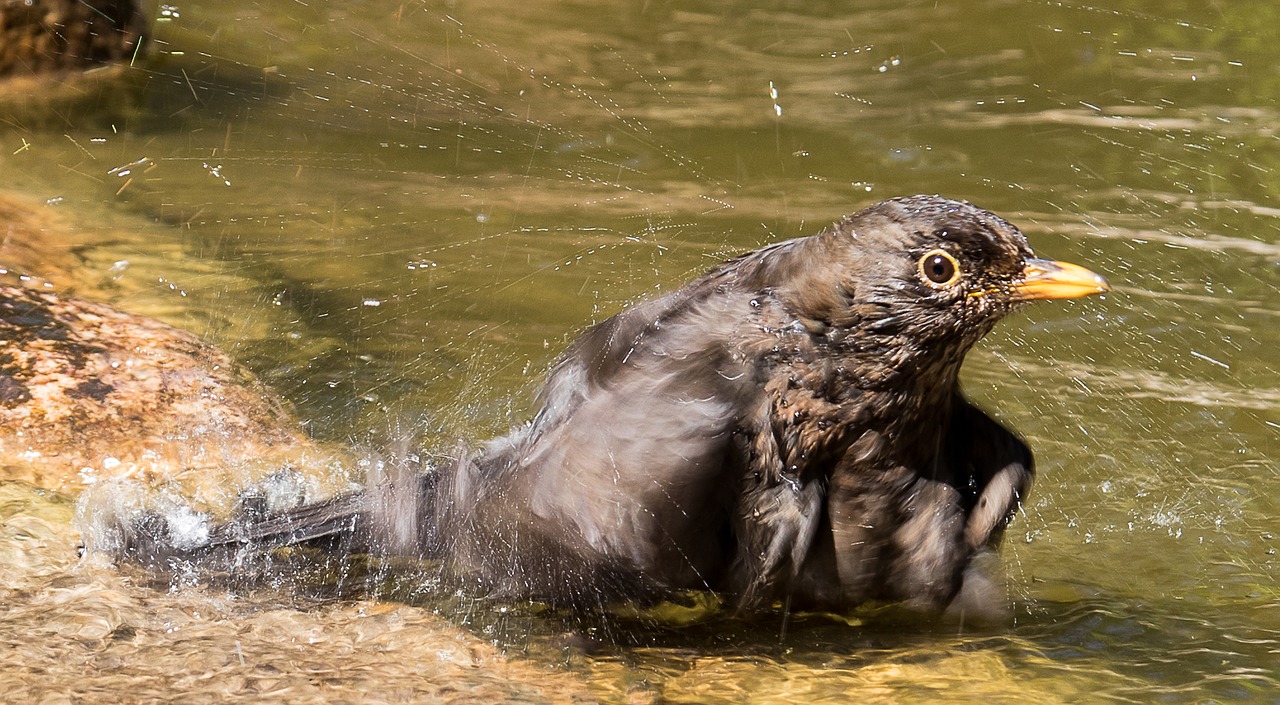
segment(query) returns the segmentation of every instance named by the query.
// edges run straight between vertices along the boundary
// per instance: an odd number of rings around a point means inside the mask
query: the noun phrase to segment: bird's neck
[[[785,463],[803,465],[805,460],[838,457],[851,450],[866,467],[902,466],[920,468],[925,459],[932,457],[947,429],[958,386],[957,378],[962,356],[928,356],[901,358],[892,363],[885,361],[889,353],[870,354],[833,344],[821,345],[804,344],[779,347],[764,381],[764,390],[773,399],[775,433],[787,439]]]
[[[932,366],[917,373],[896,375],[895,383],[887,386],[878,385],[855,393],[844,403],[861,405],[870,410],[871,418],[867,419],[866,426],[875,430],[883,439],[883,457],[876,459],[872,464],[900,466],[921,469],[934,456],[949,427],[954,400],[958,393],[959,362],[952,364]]]

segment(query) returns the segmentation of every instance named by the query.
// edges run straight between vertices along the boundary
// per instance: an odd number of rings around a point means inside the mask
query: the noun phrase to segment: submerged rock
[[[13,483],[0,482],[0,601],[5,607],[0,637],[0,701],[18,703],[61,702],[91,703],[166,702],[180,692],[183,702],[540,703],[595,702],[583,681],[565,672],[506,656],[500,649],[422,608],[368,601],[329,603],[306,602],[303,610],[290,598],[267,590],[231,599],[214,589],[153,590],[141,575],[78,560],[69,502]]]
[[[67,226],[51,209],[39,210],[37,206],[22,199],[4,195],[0,199],[0,275],[12,275],[16,283],[28,278],[25,274],[38,271],[44,280],[71,281],[76,258],[72,253],[72,246],[61,238],[47,236],[50,231],[57,231]]]

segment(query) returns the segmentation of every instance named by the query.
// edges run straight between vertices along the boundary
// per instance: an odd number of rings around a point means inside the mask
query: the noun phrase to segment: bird
[[[957,377],[966,354],[1000,319],[1032,301],[1075,298],[1109,291],[1105,278],[1078,265],[1035,257],[1024,234],[1006,220],[977,206],[936,196],[912,196],[876,203],[811,236],[779,242],[723,262],[675,291],[632,306],[585,330],[550,367],[532,419],[505,435],[426,470],[317,503],[271,511],[256,510],[211,529],[204,547],[266,547],[345,539],[346,548],[438,559],[442,575],[486,595],[595,609],[622,600],[648,600],[707,590],[742,612],[783,605],[805,609],[849,610],[869,601],[901,603],[925,611],[944,611],[961,599],[979,557],[993,552],[1033,482],[1033,453],[1020,437],[965,398]]]

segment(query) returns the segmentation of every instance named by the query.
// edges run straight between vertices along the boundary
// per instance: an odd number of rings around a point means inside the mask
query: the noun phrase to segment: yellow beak
[[[1030,259],[1026,264],[1020,277],[1013,287],[1013,300],[1022,301],[1076,298],[1109,291],[1110,287],[1103,277],[1090,270],[1071,263],[1041,259]]]

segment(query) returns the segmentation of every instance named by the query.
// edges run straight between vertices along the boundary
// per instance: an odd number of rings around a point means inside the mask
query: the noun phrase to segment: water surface
[[[484,698],[700,702],[983,701],[1280,702],[1279,472],[1280,204],[1277,198],[1280,10],[1272,3],[863,2],[859,3],[309,3],[263,0],[251,3],[192,2],[155,9],[153,52],[109,90],[29,106],[0,122],[0,165],[8,191],[41,205],[77,247],[71,273],[54,282],[185,327],[223,346],[288,396],[315,435],[359,443],[395,419],[413,418],[438,448],[499,433],[526,416],[539,376],[575,332],[732,254],[814,230],[877,199],[922,192],[967,199],[1018,223],[1040,253],[1103,271],[1116,288],[1104,298],[1040,305],[1004,323],[970,357],[963,378],[970,394],[1029,439],[1040,461],[1036,487],[1005,546],[1015,624],[994,632],[962,633],[882,614],[777,622],[640,628],[599,652],[557,647],[554,619],[449,613],[436,622],[430,605],[373,602],[297,604],[287,594],[248,598],[226,590],[137,585],[127,572],[76,567],[63,500],[8,487],[0,546],[19,571],[5,588],[0,636],[10,648],[0,686],[77,701],[185,692],[224,702],[325,698],[320,672],[337,674],[333,692],[448,699],[424,685],[451,623],[497,648],[474,661],[514,672]],[[375,645],[360,640],[387,616],[422,627],[389,630]],[[274,628],[262,620],[287,621],[286,638],[251,640]]]

